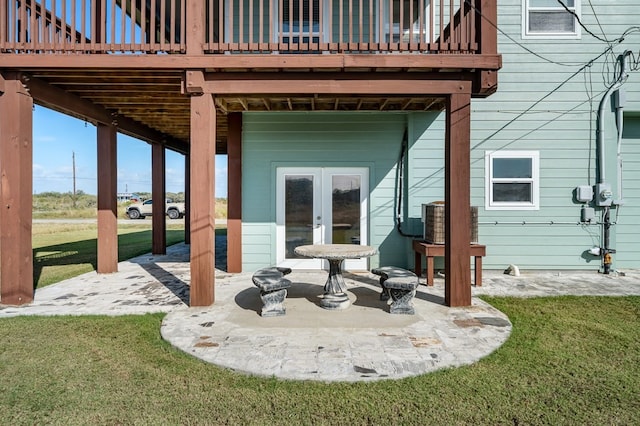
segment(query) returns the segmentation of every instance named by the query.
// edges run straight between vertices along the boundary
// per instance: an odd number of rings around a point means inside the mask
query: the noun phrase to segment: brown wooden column
[[[118,244],[117,221],[117,132],[115,127],[111,125],[97,124],[97,171],[98,177],[97,194],[98,212],[97,273],[112,273],[118,271]]]
[[[237,273],[242,272],[242,157],[242,113],[230,113],[228,116],[228,139],[227,143],[228,163],[228,192],[227,245],[227,271],[231,273]]]
[[[493,55],[497,54],[497,21],[497,0],[478,0],[475,6],[476,12],[476,38],[479,42],[479,53],[483,55]],[[497,70],[484,70],[476,72],[476,90],[486,93],[490,93],[496,90],[498,83],[498,74]]]
[[[445,304],[450,307],[471,305],[470,242],[470,107],[471,98],[469,93],[457,93],[447,97],[446,112],[445,153]]]
[[[0,304],[21,305],[33,302],[32,202],[32,142],[33,100],[20,79],[19,73],[0,73],[0,256]]]
[[[184,218],[184,222],[185,228],[184,230],[185,234],[185,244],[190,244],[191,235],[190,216],[190,201],[191,197],[190,186],[191,186],[190,179],[190,157],[187,153],[185,156],[185,184],[184,188],[185,192],[185,206],[186,214]]]
[[[153,202],[152,219],[152,253],[158,255],[166,254],[166,194],[165,165],[165,148],[160,144],[152,144],[152,198]]]
[[[190,178],[191,194],[190,208],[191,234],[190,268],[191,272],[190,299],[190,306],[208,306],[214,303],[215,257],[215,186],[216,112],[213,96],[210,94],[192,95],[191,102]]]

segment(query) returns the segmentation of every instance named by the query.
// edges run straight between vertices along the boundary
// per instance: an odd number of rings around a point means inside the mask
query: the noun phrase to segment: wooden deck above
[[[247,111],[406,111],[443,110],[446,94],[439,90],[412,90],[411,84],[430,81],[470,81],[472,96],[486,96],[496,91],[501,58],[496,51],[496,0],[142,0],[134,2],[119,0],[0,0],[0,71],[19,71],[36,103],[93,122],[116,123],[120,132],[187,153],[189,141],[189,96],[199,93],[186,76],[191,69],[201,71],[208,77],[207,92],[216,96],[218,152],[226,152],[227,113]],[[340,89],[342,81],[363,82],[357,92]],[[407,90],[397,87],[405,79]],[[290,81],[301,90],[292,91]]]

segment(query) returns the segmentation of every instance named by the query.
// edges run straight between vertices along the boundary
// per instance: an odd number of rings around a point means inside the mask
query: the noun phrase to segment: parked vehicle
[[[129,219],[143,219],[148,216],[152,216],[152,211],[153,203],[152,198],[141,203],[134,203],[127,207],[126,212]],[[171,199],[167,199],[165,211],[167,216],[171,219],[178,219],[184,217],[185,213],[185,204],[173,202]]]

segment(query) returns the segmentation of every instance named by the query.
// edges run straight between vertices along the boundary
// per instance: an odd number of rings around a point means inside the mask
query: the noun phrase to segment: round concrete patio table
[[[377,254],[377,250],[371,246],[348,244],[318,244],[316,245],[305,245],[296,247],[294,250],[296,254],[306,257],[324,259],[328,260],[330,266],[329,273],[324,289],[324,294],[320,304],[323,308],[332,310],[345,309],[350,305],[350,301],[346,293],[347,289],[342,274],[342,265],[345,259],[354,259],[373,256]]]

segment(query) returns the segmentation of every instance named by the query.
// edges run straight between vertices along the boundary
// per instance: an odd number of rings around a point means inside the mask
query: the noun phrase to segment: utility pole
[[[74,210],[76,207],[76,172],[75,157],[75,153],[76,152],[72,151],[72,163],[73,183],[73,195],[72,200]]]

